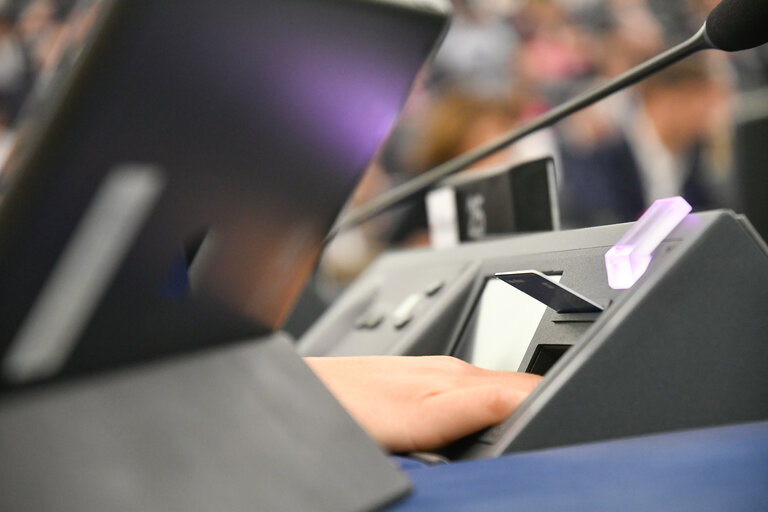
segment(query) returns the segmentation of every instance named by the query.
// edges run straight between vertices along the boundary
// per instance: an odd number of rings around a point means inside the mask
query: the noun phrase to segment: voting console
[[[746,219],[726,210],[689,215],[659,246],[646,273],[628,290],[613,290],[607,283],[604,255],[629,228],[630,224],[521,236],[464,245],[446,250],[411,250],[387,254],[374,263],[300,340],[299,348],[305,355],[423,354],[453,354],[486,368],[534,372],[546,377],[506,423],[450,447],[447,454],[454,458],[483,458],[512,452],[664,431],[768,418],[768,349],[766,344],[768,289],[768,252]],[[494,277],[494,273],[536,269],[604,307],[602,312],[559,313]]]

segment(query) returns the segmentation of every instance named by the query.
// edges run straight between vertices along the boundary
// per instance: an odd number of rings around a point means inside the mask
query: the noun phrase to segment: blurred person
[[[711,4],[706,11],[697,12],[699,7],[695,3],[703,4],[702,0],[646,0],[649,9],[658,20],[663,30],[667,44],[674,45],[688,38],[700,28],[709,13],[720,0],[713,2],[705,0]]]
[[[558,103],[570,97],[574,82],[578,82],[583,76],[589,76],[593,69],[593,50],[590,39],[585,30],[576,24],[569,11],[560,3],[553,0],[534,0],[528,3],[513,17],[513,22],[521,37],[521,43],[517,52],[511,55],[516,73],[516,88],[530,92],[535,90],[537,95],[544,98],[550,105]]]
[[[14,96],[14,113],[0,139],[0,169],[4,170],[0,184],[0,197],[4,191],[8,176],[4,169],[14,167],[8,163],[24,152],[22,148],[18,144],[31,139],[23,136],[26,131],[33,128],[34,123],[25,123],[27,114],[34,113],[39,103],[45,104],[49,95],[49,86],[56,82],[55,77],[66,74],[72,67],[94,20],[102,0],[33,0],[18,8],[20,14],[14,16],[15,22],[13,31],[26,63],[25,83],[23,89]]]
[[[32,96],[36,96],[32,101],[46,96],[48,87],[55,83],[56,77],[68,73],[74,65],[101,6],[101,0],[80,0],[75,3],[69,0],[59,0],[50,24],[46,28],[48,34],[44,50],[40,49],[40,60]]]
[[[506,18],[486,9],[481,5],[469,5],[466,0],[455,0],[453,18],[449,29],[430,66],[430,88],[438,90],[446,90],[456,84],[479,95],[494,95],[503,94],[509,90],[511,73],[515,70],[510,69],[510,54],[515,52],[518,44],[518,36]]]
[[[478,146],[512,128],[521,115],[522,103],[519,99],[485,98],[456,89],[445,94],[435,104],[424,124],[414,158],[415,167],[421,170],[430,169]],[[473,167],[483,167],[503,162],[510,157],[504,150],[476,163]]]
[[[627,42],[624,49],[629,49],[635,57],[643,60],[659,52],[665,45],[664,31],[660,22],[651,10],[647,0],[609,0],[608,4],[616,25],[613,31],[623,35]]]
[[[31,57],[35,71],[43,68],[47,59],[56,58],[56,53],[62,48],[60,39],[65,28],[65,21],[69,2],[49,0],[32,0],[23,10],[20,15],[17,28],[20,36]]]
[[[574,88],[569,97],[575,96],[615,77],[656,54],[663,48],[662,30],[642,0],[601,0],[584,8],[572,12],[580,24],[586,27],[591,40],[593,64],[592,73],[578,82],[572,81]],[[559,123],[558,128],[560,143],[565,149],[567,159],[572,160],[574,155],[588,155],[597,148],[609,147],[622,138],[623,122],[634,114],[636,90],[629,89],[610,96],[587,108],[573,114]],[[561,175],[560,186],[565,182]]]
[[[6,7],[0,11],[0,123],[5,132],[14,122],[22,106],[24,99],[31,87],[33,75],[32,63],[15,26],[15,16],[13,8]]]
[[[564,223],[575,227],[633,221],[656,199],[677,195],[685,197],[696,210],[720,206],[727,196],[715,186],[706,150],[707,141],[715,129],[723,125],[723,118],[728,116],[728,87],[712,77],[703,58],[691,58],[651,77],[638,88],[638,102],[627,111],[618,130],[590,145],[569,143],[566,137],[562,138],[561,155],[563,164],[562,209]]]
[[[490,141],[514,127],[520,118],[523,104],[519,99],[493,98],[479,97],[461,90],[451,90],[440,97],[422,125],[411,159],[413,168],[423,172]],[[415,199],[401,217],[389,237],[389,244],[408,247],[428,245],[429,241],[424,194]],[[488,167],[510,162],[513,158],[513,150],[502,150],[473,165],[472,168]]]
[[[610,28],[601,35],[599,45],[602,51],[597,71],[602,78],[611,78],[620,74],[663,51],[668,46],[663,25],[650,9],[646,0],[611,0],[607,3],[612,21]]]

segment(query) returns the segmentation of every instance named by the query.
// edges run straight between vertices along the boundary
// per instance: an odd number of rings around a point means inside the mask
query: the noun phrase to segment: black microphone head
[[[705,24],[706,35],[715,48],[730,52],[744,50],[756,47],[768,42],[768,0],[722,0],[710,13]]]

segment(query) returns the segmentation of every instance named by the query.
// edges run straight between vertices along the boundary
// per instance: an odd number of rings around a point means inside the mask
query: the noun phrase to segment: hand
[[[502,421],[523,401],[541,378],[530,374],[485,370],[449,356],[365,356],[361,357],[330,357],[304,358],[307,363],[347,410],[369,434],[385,448],[394,452],[422,451],[431,450]]]

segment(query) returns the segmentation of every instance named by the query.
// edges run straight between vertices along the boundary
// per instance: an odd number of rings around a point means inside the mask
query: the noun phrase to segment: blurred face
[[[683,85],[674,91],[670,100],[676,107],[678,111],[677,117],[680,123],[679,129],[692,136],[701,134],[703,128],[707,127],[707,118],[712,105],[712,88],[708,84],[694,83],[688,83]]]
[[[715,128],[714,124],[723,117],[720,114],[726,106],[727,100],[727,94],[713,82],[688,80],[674,86],[662,88],[655,92],[650,100],[653,104],[651,114],[657,127],[664,132],[662,137],[670,148],[676,150],[682,150],[689,146]]]

